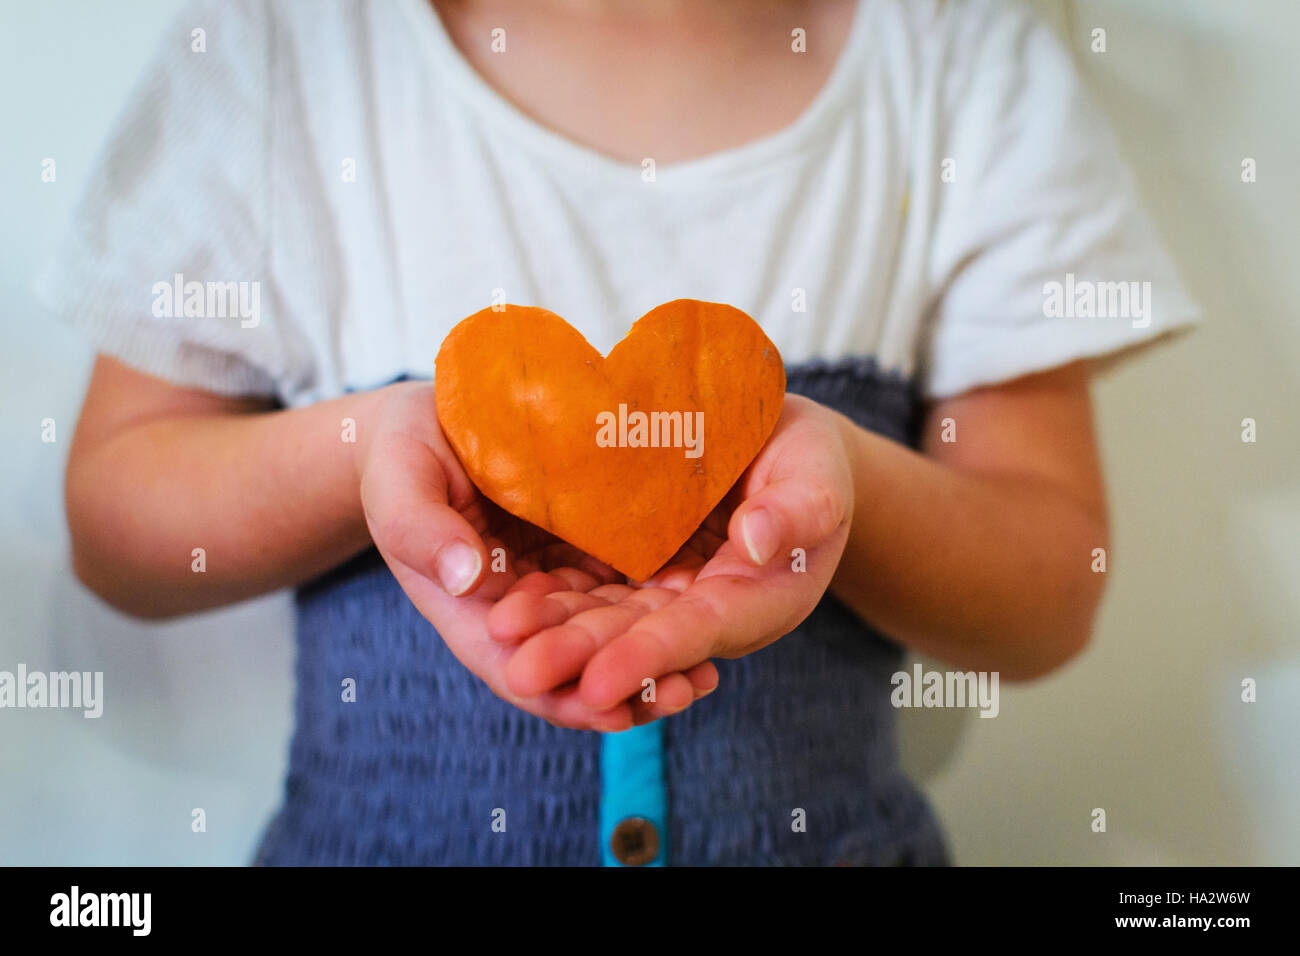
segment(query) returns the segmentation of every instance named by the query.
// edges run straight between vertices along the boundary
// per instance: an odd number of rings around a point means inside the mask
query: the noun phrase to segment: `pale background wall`
[[[1000,717],[904,710],[905,755],[939,806],[961,863],[1300,864],[1300,640],[1300,435],[1296,425],[1300,227],[1300,75],[1295,66],[1300,7],[1291,0],[1088,0],[1076,3],[1036,2],[1069,40],[1094,91],[1109,112],[1153,213],[1208,318],[1205,329],[1118,372],[1096,389],[1115,529],[1110,588],[1093,646],[1072,668],[1032,687],[1003,688]],[[144,625],[116,616],[79,588],[66,571],[60,476],[91,356],[75,336],[43,320],[27,286],[60,229],[111,119],[177,0],[60,0],[43,4],[5,0],[0,3],[0,301],[3,314],[0,425],[0,668],[105,670],[111,705],[98,721],[58,711],[0,711],[0,863],[244,863],[278,797],[290,725],[292,642],[288,598],[279,596],[176,623]],[[49,155],[59,163],[57,184],[40,183],[40,161]],[[41,444],[38,423],[49,416],[58,422],[58,443]],[[1259,681],[1259,703],[1239,702],[1243,677]],[[1241,418],[1258,420],[1258,444],[1240,442]],[[1107,29],[1107,53],[1087,49],[1092,28]],[[1107,809],[1108,833],[1090,832],[1092,808]],[[1241,183],[1242,158],[1258,161],[1258,183]],[[193,807],[207,810],[208,833],[189,830]]]

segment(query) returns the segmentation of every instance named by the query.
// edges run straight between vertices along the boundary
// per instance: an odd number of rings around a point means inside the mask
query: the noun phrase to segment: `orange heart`
[[[659,570],[686,542],[750,464],[774,429],[785,397],[785,370],[777,349],[751,317],[728,305],[681,299],[658,306],[639,319],[606,358],[562,318],[544,309],[509,305],[500,312],[487,308],[461,321],[445,338],[436,360],[435,387],[438,415],[444,432],[476,487],[505,510],[541,527],[640,582]]]

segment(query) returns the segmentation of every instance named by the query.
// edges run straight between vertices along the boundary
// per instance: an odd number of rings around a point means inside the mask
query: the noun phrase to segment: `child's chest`
[[[849,37],[858,0],[785,0],[777,4],[741,0],[671,5],[667,8],[600,6],[579,10],[567,4],[496,2],[459,3],[432,0],[440,22],[460,54],[492,89],[539,123],[608,157],[635,164],[649,154],[665,165],[735,148],[792,125],[826,86]]]
[[[608,352],[640,315],[673,298],[727,302],[758,319],[788,363],[872,357],[883,367],[910,374],[926,302],[923,221],[912,198],[914,170],[907,105],[879,79],[820,117],[817,125],[693,161],[622,163],[586,149],[481,99],[483,91],[455,90],[447,77],[378,72],[362,92],[343,85],[297,103],[277,116],[273,169],[272,264],[279,305],[310,352],[316,380],[296,400],[313,400],[406,376],[429,377],[443,336],[462,318],[500,301],[542,307],[562,315],[603,352]]]

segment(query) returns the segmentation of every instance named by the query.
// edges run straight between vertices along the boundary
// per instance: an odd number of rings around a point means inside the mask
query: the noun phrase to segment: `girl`
[[[1065,53],[1024,9],[997,1],[675,0],[406,0],[317,4],[248,0],[184,6],[114,133],[66,245],[42,278],[50,307],[88,329],[100,350],[67,469],[67,508],[77,575],[113,606],[142,617],[178,615],[290,586],[298,589],[297,716],[284,805],[262,840],[259,863],[939,864],[950,859],[931,808],[899,769],[890,693],[905,648],[1015,681],[1049,673],[1085,646],[1102,585],[1089,566],[1108,531],[1087,392],[1094,365],[1196,318]],[[777,429],[732,494],[670,565],[648,582],[633,582],[491,506],[473,488],[439,428],[430,381],[440,340],[459,319],[499,300],[557,311],[606,353],[641,313],[676,297],[731,303],[756,317],[785,356],[789,394]],[[1131,281],[1148,297],[1092,296],[1093,309],[1053,309],[1049,289],[1106,290]],[[207,306],[231,283],[249,291],[238,314]],[[206,548],[207,572],[191,572],[192,548]],[[509,552],[507,571],[488,567],[496,546]],[[177,283],[199,296],[151,295]]]

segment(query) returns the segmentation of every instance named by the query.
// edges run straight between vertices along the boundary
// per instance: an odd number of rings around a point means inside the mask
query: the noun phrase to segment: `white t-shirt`
[[[182,9],[117,124],[65,243],[38,281],[38,294],[55,312],[88,329],[97,347],[150,374],[219,393],[270,395],[293,407],[407,376],[431,377],[441,339],[458,320],[497,301],[540,306],[564,316],[604,353],[651,307],[679,297],[725,302],[754,315],[791,365],[871,356],[881,368],[907,376],[925,398],[942,398],[1084,357],[1110,354],[1197,320],[1196,312],[1138,203],[1105,125],[1090,106],[1071,62],[1049,30],[1021,7],[992,0],[863,0],[829,82],[794,124],[756,141],[694,160],[647,167],[613,160],[542,126],[497,94],[457,51],[427,0],[309,3],[209,0]],[[193,29],[205,30],[206,50],[194,50]]]

